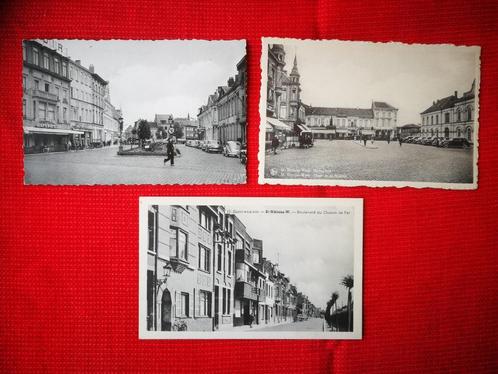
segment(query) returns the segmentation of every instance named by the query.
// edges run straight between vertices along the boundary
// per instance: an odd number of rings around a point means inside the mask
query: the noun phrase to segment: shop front
[[[74,136],[82,136],[82,132],[63,127],[55,128],[43,127],[43,124],[41,127],[33,126],[24,126],[24,152],[27,154],[33,153],[54,152],[68,151],[74,146]]]

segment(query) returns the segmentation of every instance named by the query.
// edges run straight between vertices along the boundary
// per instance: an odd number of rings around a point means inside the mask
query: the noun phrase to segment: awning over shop
[[[285,131],[292,131],[291,127],[279,120],[274,118],[269,118],[268,116],[267,121],[267,123],[274,127],[274,129]]]
[[[271,124],[266,123],[265,126],[265,130],[268,132],[273,132],[273,126],[269,125]]]
[[[311,132],[311,131],[308,127],[303,124],[299,124],[297,125],[299,129],[303,132]]]
[[[315,134],[335,134],[336,132],[336,130],[328,129],[312,129],[314,130],[310,130]]]
[[[28,127],[24,127],[24,132],[30,134],[28,133],[48,134],[61,135],[78,134],[82,135],[85,132],[66,129],[56,129],[46,128]]]
[[[375,131],[373,130],[363,130],[360,132],[364,135],[374,135],[375,133]]]
[[[348,134],[349,132],[349,130],[347,129],[336,129],[336,133]]]

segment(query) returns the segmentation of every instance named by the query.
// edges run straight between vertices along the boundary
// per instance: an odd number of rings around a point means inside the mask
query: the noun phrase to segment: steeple
[[[295,55],[292,71],[291,70],[290,76],[295,76],[299,77],[300,75],[298,71],[297,62],[297,55]]]

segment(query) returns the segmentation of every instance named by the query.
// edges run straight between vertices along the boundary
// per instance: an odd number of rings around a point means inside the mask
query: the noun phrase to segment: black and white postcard
[[[362,339],[362,255],[363,199],[308,198],[253,198],[141,197],[139,205],[140,226],[139,243],[139,338],[147,339]]]
[[[67,185],[150,184],[240,184],[246,181],[246,90],[247,70],[245,41],[164,40],[160,41],[134,40],[56,40],[37,39],[22,41],[22,74],[23,96],[22,100],[25,184]]]
[[[480,68],[480,48],[473,46],[434,45],[270,38],[262,38],[262,75],[260,104],[259,183],[312,185],[426,187],[453,189],[477,189],[478,122],[478,103]]]

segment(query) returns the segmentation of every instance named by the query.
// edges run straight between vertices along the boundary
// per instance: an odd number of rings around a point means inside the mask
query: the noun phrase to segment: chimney
[[[77,65],[81,65],[81,60],[75,60],[75,62]]]
[[[94,73],[94,65],[92,64],[90,64],[89,69],[91,73]]]
[[[234,86],[234,78],[232,77],[231,76],[228,80],[228,86],[230,87]]]
[[[458,91],[454,91],[454,95],[456,99],[458,96]]]

